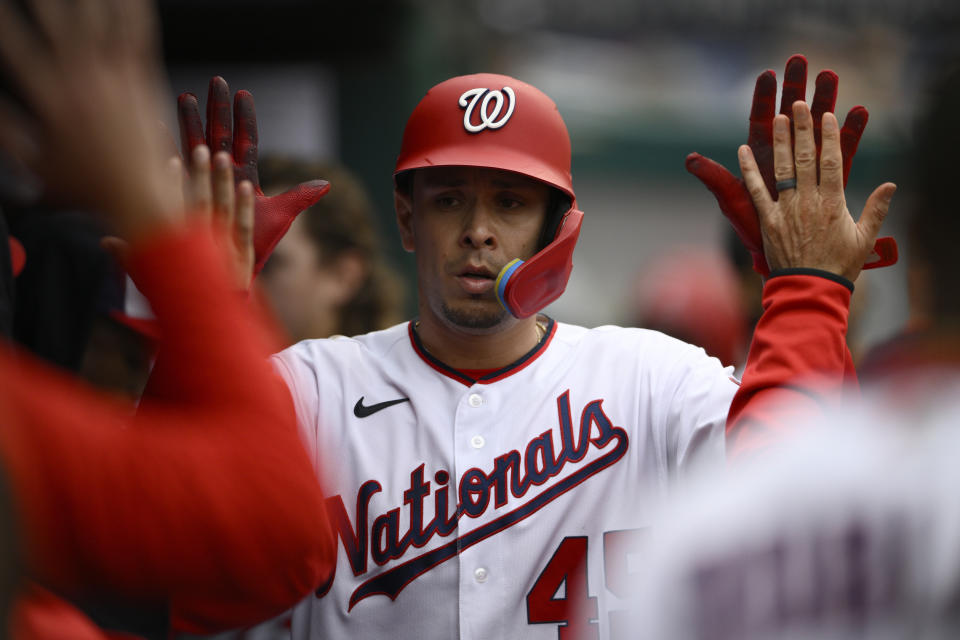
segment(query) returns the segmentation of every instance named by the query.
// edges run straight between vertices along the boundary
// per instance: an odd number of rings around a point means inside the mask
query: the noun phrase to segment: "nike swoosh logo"
[[[359,418],[365,418],[379,411],[397,404],[409,401],[409,398],[403,398],[382,402],[367,406],[363,404],[364,397],[362,395],[353,408],[354,415]]]

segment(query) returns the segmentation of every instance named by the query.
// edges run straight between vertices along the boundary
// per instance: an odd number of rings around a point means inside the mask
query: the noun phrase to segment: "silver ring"
[[[775,187],[778,192],[780,192],[789,189],[794,189],[797,185],[797,181],[795,177],[782,180],[776,182]]]

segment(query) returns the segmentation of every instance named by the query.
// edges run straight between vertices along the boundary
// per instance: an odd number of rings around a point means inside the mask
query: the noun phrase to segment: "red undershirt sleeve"
[[[740,388],[733,399],[727,421],[727,450],[729,459],[745,456],[780,441],[801,421],[808,421],[846,390],[856,389],[856,376],[846,338],[851,289],[840,281],[809,274],[791,274],[769,278],[763,290],[763,313],[755,330]]]
[[[204,233],[169,232],[133,249],[130,270],[153,306],[177,380],[177,397],[145,408],[135,416],[66,375],[5,349],[0,355],[0,452],[15,498],[31,578],[61,594],[148,605],[166,601],[183,618],[206,630],[235,627],[265,619],[291,606],[326,578],[335,560],[335,545],[325,517],[322,493],[297,435],[294,412],[289,392],[267,363],[268,340],[246,314],[243,301],[229,288],[226,272],[210,238]]]

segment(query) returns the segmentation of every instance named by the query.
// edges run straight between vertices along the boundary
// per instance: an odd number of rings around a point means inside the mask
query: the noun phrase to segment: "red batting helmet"
[[[394,176],[413,169],[437,166],[477,166],[512,171],[546,183],[563,194],[562,205],[549,214],[542,248],[527,261],[513,260],[502,269],[497,279],[497,295],[502,305],[516,317],[523,318],[532,315],[560,296],[565,288],[572,268],[572,256],[584,214],[577,209],[570,172],[571,154],[569,135],[554,102],[535,87],[508,76],[492,74],[475,74],[452,78],[433,87],[415,108],[407,123]]]

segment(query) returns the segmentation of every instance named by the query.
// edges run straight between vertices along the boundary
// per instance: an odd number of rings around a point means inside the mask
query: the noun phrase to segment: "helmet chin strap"
[[[566,287],[572,267],[572,253],[578,237],[584,213],[572,207],[561,219],[555,239],[527,261],[515,259],[504,266],[498,275],[495,286],[498,299],[503,307],[514,316],[518,318],[526,318],[536,313],[559,297]]]

